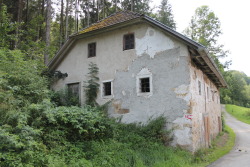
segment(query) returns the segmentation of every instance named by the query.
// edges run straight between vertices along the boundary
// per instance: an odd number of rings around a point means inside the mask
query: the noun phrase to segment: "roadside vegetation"
[[[234,146],[235,142],[235,134],[231,128],[226,125],[225,125],[224,129],[226,129],[221,134],[216,137],[216,138],[212,143],[212,144],[211,148],[207,149],[202,149],[196,152],[195,155],[195,159],[198,164],[198,166],[203,167],[201,166],[206,166],[215,161],[226,154],[229,153]]]
[[[248,124],[250,124],[250,108],[243,107],[235,105],[227,104],[226,107],[227,112],[229,113],[239,120]]]

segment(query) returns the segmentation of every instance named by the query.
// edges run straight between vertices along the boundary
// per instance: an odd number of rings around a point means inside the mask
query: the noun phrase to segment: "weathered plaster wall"
[[[203,141],[192,138],[192,134],[202,135],[202,130],[198,131],[194,124],[194,120],[200,120],[200,113],[203,113],[202,103],[193,107],[194,102],[201,98],[190,92],[194,89],[196,81],[191,78],[190,67],[190,59],[186,45],[169,37],[165,34],[157,29],[145,24],[140,24],[99,35],[79,40],[68,53],[68,54],[56,69],[64,73],[68,73],[68,77],[63,80],[60,80],[53,85],[54,89],[58,90],[64,87],[69,83],[79,82],[81,86],[80,91],[82,105],[84,101],[83,85],[86,80],[86,76],[88,72],[88,66],[90,62],[96,63],[99,68],[100,85],[102,81],[113,80],[113,91],[114,95],[112,97],[104,98],[101,95],[101,86],[98,94],[97,103],[102,104],[110,100],[113,100],[110,107],[109,114],[115,117],[121,117],[122,122],[130,123],[133,122],[140,122],[145,123],[150,119],[162,115],[166,116],[168,121],[167,128],[173,130],[173,135],[174,139],[172,144],[181,146],[191,150],[199,144],[196,144]],[[138,76],[142,74],[146,74],[152,77],[152,93],[145,95],[138,94],[137,86],[138,84]],[[123,51],[123,35],[129,33],[135,33],[135,49]],[[88,43],[96,42],[96,57],[91,58],[87,58]],[[189,116],[198,110],[198,114],[192,116],[196,119],[191,120]],[[192,71],[197,70],[191,65]],[[194,145],[191,143],[195,141]]]
[[[190,64],[191,73],[190,74],[191,80],[190,89],[192,96],[190,103],[190,113],[192,116],[192,123],[193,145],[193,149],[196,150],[201,147],[207,147],[211,144],[211,140],[219,133],[221,124],[219,120],[221,117],[220,102],[219,91],[215,85],[211,81],[204,73],[192,64]],[[208,120],[208,123],[205,122],[206,116]],[[206,132],[208,136],[208,141],[206,138]],[[200,93],[199,90],[199,81],[200,83]],[[206,131],[206,125],[208,129]]]

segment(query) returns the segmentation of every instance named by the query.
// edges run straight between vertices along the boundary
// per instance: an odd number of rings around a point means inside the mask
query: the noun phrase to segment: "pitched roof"
[[[129,11],[121,11],[116,13],[115,13],[111,15],[106,18],[101,20],[96,23],[93,24],[88,27],[85,28],[77,33],[78,34],[86,33],[95,30],[100,29],[114,25],[120,23],[137,18],[138,18],[144,15],[137,13]]]
[[[181,41],[187,45],[191,54],[191,58],[200,69],[207,74],[210,79],[219,87],[228,87],[222,75],[213,60],[208,54],[207,50],[204,46],[181,34],[162,23],[146,15],[133,12],[129,11],[121,11],[111,15],[106,18],[95,23],[70,36],[66,42],[48,64],[49,70],[54,70],[58,64],[62,61],[67,52],[76,40],[101,33],[113,30],[119,28],[132,25],[136,23],[147,23],[152,25],[162,30],[168,35]]]

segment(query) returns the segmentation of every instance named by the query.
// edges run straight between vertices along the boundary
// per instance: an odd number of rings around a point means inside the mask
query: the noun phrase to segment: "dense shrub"
[[[28,106],[33,103],[40,103],[44,99],[48,97],[47,80],[39,75],[44,67],[37,62],[32,60],[25,60],[25,55],[17,50],[13,51],[5,50],[0,50],[0,115],[1,125],[5,121],[8,114],[19,112],[24,108]]]
[[[69,91],[68,88],[63,88],[65,89],[62,89],[58,91],[51,91],[50,94],[51,101],[57,106],[80,106],[79,97],[78,97]]]

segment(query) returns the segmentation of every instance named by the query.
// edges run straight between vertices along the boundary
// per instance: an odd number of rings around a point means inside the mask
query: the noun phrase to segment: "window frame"
[[[127,33],[129,34],[124,34],[123,37],[123,51],[128,50],[135,49],[135,37],[134,33]],[[128,36],[134,35],[133,36],[133,40],[132,40],[131,39],[127,41],[130,42],[132,41],[133,42],[133,47],[126,48],[126,41],[127,43],[126,38]],[[132,44],[128,44],[129,46]]]
[[[96,57],[96,42],[91,42],[93,43],[88,43],[88,58]],[[94,49],[90,47],[93,45],[94,47]],[[94,53],[93,54],[93,55],[90,54]],[[90,51],[93,50],[95,51]]]
[[[139,79],[140,85],[139,89],[140,93],[149,93],[151,91],[150,88],[150,77],[143,77],[145,78],[141,78]],[[145,85],[146,84],[148,85]]]
[[[137,76],[136,83],[137,83],[136,87],[137,91],[137,96],[141,96],[148,97],[153,95],[153,87],[152,78],[152,74],[146,74],[148,75],[143,75]],[[149,85],[150,83],[149,87],[150,91],[148,92],[141,92],[141,79],[145,79],[143,78],[149,78]]]
[[[113,80],[104,80],[103,82],[102,80],[101,90],[101,94],[102,98],[112,98],[114,96],[113,93]],[[109,83],[110,81],[111,85],[111,95],[105,95],[105,91],[104,93],[105,89],[105,83]]]

